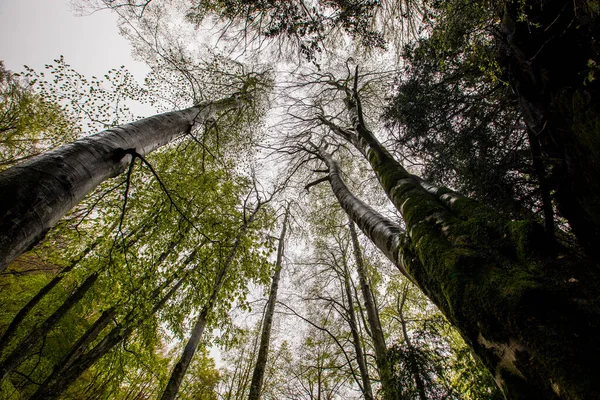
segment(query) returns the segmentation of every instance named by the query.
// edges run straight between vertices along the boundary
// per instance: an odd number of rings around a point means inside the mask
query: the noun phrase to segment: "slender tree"
[[[405,314],[404,309],[406,303],[408,291],[408,284],[406,284],[402,292],[401,297],[398,298],[397,310],[401,325],[403,337],[408,349],[408,356],[407,365],[409,366],[410,372],[413,377],[417,389],[418,395],[420,400],[427,400],[425,384],[422,378],[416,354],[416,350],[407,331],[407,322],[404,315]]]
[[[98,272],[94,272],[82,283],[77,288],[60,306],[57,310],[44,321],[40,326],[29,332],[3,361],[0,365],[0,382],[4,380],[10,372],[14,370],[27,356],[32,348],[41,341],[56,324],[63,317],[75,306],[92,287],[100,275]]]
[[[271,331],[275,306],[277,299],[277,294],[283,261],[286,230],[288,221],[289,207],[286,210],[277,250],[275,270],[272,280],[267,303],[264,314],[261,336],[256,363],[254,368],[250,387],[249,400],[258,400],[261,394],[269,350]]]
[[[197,349],[208,321],[208,317],[216,303],[222,287],[224,284],[230,269],[235,259],[244,237],[249,227],[256,218],[259,212],[266,203],[258,199],[257,204],[241,226],[236,236],[233,244],[227,257],[224,261],[218,272],[209,297],[200,312],[193,327],[189,338],[179,360],[174,367],[166,387],[161,397],[161,400],[172,400],[176,397],[187,370]]]
[[[370,283],[365,266],[359,241],[354,226],[354,222],[350,221],[349,225],[355,262],[358,273],[360,286],[367,315],[367,321],[368,321],[375,351],[376,362],[381,377],[382,387],[385,397],[391,399],[397,397],[392,377],[391,365],[389,362],[387,354],[387,347],[381,323],[379,318],[379,314],[371,288]]]
[[[95,339],[100,332],[111,320],[106,317],[112,314],[112,310],[106,310],[99,318],[74,345],[63,359],[62,364],[57,366],[52,373],[39,387],[35,393],[31,396],[31,400],[53,399],[58,397],[94,363],[126,338],[130,336],[138,325],[144,322],[144,316],[139,316],[137,310],[126,315],[123,322],[116,325],[97,343],[90,350],[86,351],[86,347]],[[152,308],[149,314],[150,317],[163,307],[174,295],[184,282],[186,278],[182,278],[161,297]],[[160,287],[155,293],[160,293]]]
[[[370,400],[374,399],[366,360],[359,331],[359,325],[354,306],[353,295],[350,276],[346,260],[344,260],[342,273],[343,277],[345,295],[347,306],[346,311],[348,315],[347,319],[351,332],[353,345],[356,355],[356,359],[361,378],[363,394],[366,400]],[[382,380],[382,385],[384,389],[384,397],[391,397],[386,394],[392,389],[388,387],[389,381]],[[378,363],[378,366],[385,367],[385,363]],[[389,375],[385,373],[381,375],[388,379]]]

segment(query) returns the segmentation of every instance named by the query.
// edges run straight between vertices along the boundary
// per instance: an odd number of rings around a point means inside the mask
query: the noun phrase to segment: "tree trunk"
[[[548,237],[541,226],[531,221],[508,221],[487,207],[443,188],[433,192],[428,191],[390,155],[365,126],[362,118],[357,90],[348,105],[358,146],[369,162],[382,187],[405,220],[407,234],[398,239],[400,255],[406,270],[421,289],[438,307],[458,330],[495,377],[497,383],[509,397],[517,399],[543,398],[586,399],[593,393],[600,393],[600,384],[594,372],[600,353],[600,299],[598,279],[593,269],[577,260]],[[360,227],[368,235],[370,226]],[[353,204],[342,204],[345,210]]]
[[[12,372],[27,356],[32,348],[43,338],[45,338],[48,333],[64,315],[68,313],[71,308],[77,304],[94,284],[100,274],[93,273],[65,300],[61,306],[38,327],[33,330],[23,338],[21,342],[13,350],[0,365],[0,382],[4,380],[10,372]]]
[[[196,351],[207,322],[208,315],[212,310],[230,267],[234,260],[243,237],[249,226],[254,220],[263,203],[259,202],[248,219],[244,222],[236,236],[235,241],[228,256],[218,274],[210,297],[206,305],[203,307],[193,328],[188,342],[185,347],[179,360],[172,371],[169,381],[161,397],[161,400],[172,400],[176,397],[186,372]]]
[[[0,273],[4,270],[10,262],[40,240],[51,227],[90,192],[102,182],[123,172],[132,158],[131,151],[143,156],[189,131],[194,123],[205,121],[219,111],[239,106],[239,98],[233,97],[213,102],[209,102],[182,110],[164,113],[110,129],[59,147],[0,173],[0,209],[2,213],[0,220]]]
[[[69,368],[85,351],[117,314],[118,309],[115,305],[102,313],[94,323],[93,325],[89,327],[86,331],[70,349],[67,353],[61,360],[58,365],[60,366],[58,370]]]
[[[124,323],[117,325],[98,343],[92,349],[85,353],[85,347],[93,341],[93,336],[101,332],[100,328],[105,322],[109,322],[104,316],[111,311],[107,310],[70,350],[63,359],[65,363],[56,367],[53,372],[42,384],[29,400],[47,400],[57,398],[91,366],[99,359],[105,355],[118,344],[129,336],[139,324],[143,323],[143,318],[137,318],[133,312],[129,313],[125,318]],[[152,309],[150,315],[156,313],[176,292],[181,286],[185,279],[185,275],[164,295]]]
[[[279,240],[276,259],[275,272],[273,276],[262,328],[260,344],[256,364],[253,373],[250,387],[249,400],[258,400],[261,394],[267,360],[269,349],[271,330],[279,282],[283,259],[284,246],[288,217],[289,209],[286,209],[283,225]]]
[[[404,317],[404,307],[408,292],[408,284],[404,288],[401,299],[399,299],[397,307],[398,314],[401,324],[403,336],[408,349],[408,358],[409,356],[408,364],[412,375],[416,385],[420,400],[427,400],[425,388],[425,384],[422,379],[417,360],[415,356],[416,350],[408,334],[406,321]]]
[[[57,285],[61,282],[65,275],[78,265],[81,260],[86,257],[88,253],[94,249],[98,243],[96,240],[91,246],[87,247],[77,259],[71,261],[69,265],[64,268],[49,282],[21,308],[12,320],[0,339],[0,358],[16,333],[18,328],[28,315],[33,308]]]
[[[353,296],[350,281],[350,275],[345,260],[344,261],[344,269],[343,274],[344,284],[344,288],[346,295],[348,305],[347,309],[348,315],[348,321],[352,337],[353,345],[355,352],[362,383],[362,389],[365,400],[372,400],[374,399],[369,375],[359,333],[357,317],[354,308]]]
[[[351,219],[349,224],[354,256],[363,298],[372,337],[375,353],[376,363],[379,370],[383,392],[386,399],[393,399],[398,398],[396,392],[391,368],[387,354],[387,348],[378,312],[370,286],[359,243],[354,224]]]
[[[207,317],[209,312],[212,308],[213,299],[216,298],[221,285],[217,284],[214,288],[209,303],[203,307],[193,328],[191,334],[179,360],[173,370],[169,381],[166,388],[161,397],[161,400],[175,399],[182,381],[196,351],[200,341],[207,322]]]
[[[327,165],[329,172],[329,180],[332,190],[338,201],[341,207],[348,215],[351,220],[358,225],[365,234],[402,273],[406,277],[411,279],[410,275],[405,270],[399,257],[399,251],[400,241],[404,232],[400,226],[384,217],[365,203],[353,195],[345,184],[341,176],[338,164],[330,155],[318,148],[319,155]]]

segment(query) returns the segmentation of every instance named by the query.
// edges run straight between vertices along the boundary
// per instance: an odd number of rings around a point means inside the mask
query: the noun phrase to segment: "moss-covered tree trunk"
[[[543,398],[586,399],[592,394],[600,392],[600,385],[595,372],[600,352],[600,286],[594,269],[578,261],[548,237],[542,227],[531,221],[508,221],[486,206],[442,188],[429,187],[427,191],[421,183],[393,158],[366,127],[362,116],[356,88],[352,97],[347,100],[352,129],[343,131],[354,136],[351,141],[368,160],[382,187],[406,223],[406,234],[375,244],[389,254],[393,243],[398,243],[398,257],[387,255],[391,260],[399,258],[407,273],[446,316],[493,374],[498,384],[510,398],[519,399]],[[360,220],[355,212],[364,206],[344,205],[344,198],[335,193],[344,209],[369,237],[374,226]]]
[[[598,261],[600,236],[600,45],[597,38],[600,27],[600,2],[596,0],[563,0],[543,1],[535,0],[511,1],[505,0],[499,44],[499,61],[516,96],[526,121],[539,143],[550,172],[547,182],[551,185],[559,211],[567,220],[586,251]]]

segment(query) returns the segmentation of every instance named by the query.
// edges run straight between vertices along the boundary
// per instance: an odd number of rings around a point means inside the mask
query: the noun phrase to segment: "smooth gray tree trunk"
[[[354,224],[351,220],[349,224],[354,255],[363,299],[372,336],[375,353],[376,363],[378,367],[381,379],[382,388],[384,393],[384,398],[389,399],[395,398],[395,391],[392,379],[392,372],[387,353],[387,347],[377,308],[375,302],[370,286],[369,280],[363,259],[362,253],[355,228]]]
[[[261,394],[269,349],[271,330],[276,300],[277,302],[277,294],[283,259],[285,238],[288,218],[289,208],[285,214],[282,230],[279,239],[276,260],[275,272],[273,276],[262,328],[261,337],[257,359],[253,373],[250,387],[249,400],[258,400]]]
[[[361,377],[362,385],[362,389],[365,400],[374,400],[370,379],[359,332],[358,322],[354,308],[353,296],[351,286],[349,272],[345,260],[343,267],[344,267],[343,275],[344,281],[344,289],[346,294],[348,306],[347,305],[348,320],[352,336],[353,345],[355,350],[357,363]]]
[[[0,173],[0,273],[4,270],[15,258],[37,243],[54,224],[102,182],[123,172],[131,161],[133,152],[143,156],[190,131],[194,123],[200,123],[214,116],[216,112],[237,107],[240,103],[239,97],[230,97],[181,110],[160,114],[107,130],[62,146],[17,165]]]

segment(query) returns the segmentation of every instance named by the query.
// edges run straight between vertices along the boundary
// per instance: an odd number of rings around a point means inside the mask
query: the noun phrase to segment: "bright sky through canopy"
[[[16,72],[21,71],[23,63],[37,70],[43,70],[44,64],[52,63],[59,55],[64,55],[66,62],[72,65],[74,69],[87,76],[102,75],[110,69],[125,65],[140,81],[149,70],[144,64],[133,60],[130,47],[126,39],[119,35],[116,23],[116,16],[108,11],[96,13],[90,16],[76,17],[68,0],[0,0],[0,60],[4,61],[7,68]]]

